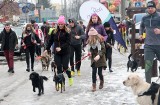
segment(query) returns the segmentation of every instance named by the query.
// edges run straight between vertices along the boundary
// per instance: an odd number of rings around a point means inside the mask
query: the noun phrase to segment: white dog
[[[150,84],[144,81],[142,81],[144,80],[137,75],[138,74],[133,73],[129,75],[127,79],[128,80],[123,81],[123,84],[128,87],[131,87],[133,91],[134,95],[136,95],[137,97],[137,102],[141,105],[152,105],[152,103],[151,96],[148,96],[146,95],[138,97],[138,94],[139,95],[143,94],[145,92],[150,88]],[[158,93],[160,92],[157,92],[156,97],[154,101],[154,105],[157,105],[158,101]]]

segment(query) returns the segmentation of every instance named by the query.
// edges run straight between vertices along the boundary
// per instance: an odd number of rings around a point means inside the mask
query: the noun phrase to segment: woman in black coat
[[[57,29],[54,31],[53,32],[50,39],[48,44],[44,53],[48,53],[46,52],[49,51],[51,46],[52,46],[52,45],[54,41],[54,59],[57,66],[58,75],[59,74],[65,72],[66,72],[67,76],[68,74],[69,82],[70,87],[73,83],[73,78],[71,76],[71,72],[72,71],[68,70],[69,58],[70,42],[70,37],[69,30],[66,25],[64,16],[60,16],[57,23],[58,23]]]
[[[26,71],[30,72],[30,57],[31,59],[31,70],[34,71],[34,63],[35,51],[36,49],[35,48],[37,43],[41,43],[40,39],[38,37],[35,33],[35,31],[32,26],[31,24],[27,24],[24,33],[23,31],[22,40],[22,45],[24,48],[26,52],[26,59],[27,67]]]

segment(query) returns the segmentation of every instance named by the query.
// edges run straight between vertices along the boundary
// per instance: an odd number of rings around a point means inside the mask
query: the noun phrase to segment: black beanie
[[[148,7],[152,7],[156,8],[156,5],[154,1],[149,1],[147,4],[147,9]]]
[[[110,27],[110,26],[109,22],[105,22],[104,25],[104,27]]]

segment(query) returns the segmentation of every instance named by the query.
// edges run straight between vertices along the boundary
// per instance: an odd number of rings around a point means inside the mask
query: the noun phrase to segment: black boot
[[[34,71],[34,67],[32,63],[31,66],[31,70]]]
[[[111,68],[110,67],[109,72],[113,72]]]
[[[13,73],[14,73],[14,69],[10,69],[10,72]]]
[[[30,72],[30,69],[28,68],[27,67],[26,71]]]
[[[11,72],[11,69],[8,69],[8,72]]]

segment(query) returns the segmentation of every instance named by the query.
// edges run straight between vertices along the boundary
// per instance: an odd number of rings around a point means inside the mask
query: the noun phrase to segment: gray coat
[[[69,27],[71,31],[70,33],[71,37],[71,45],[77,45],[82,44],[82,39],[85,39],[86,37],[84,31],[81,26],[78,25],[74,18],[72,19],[74,22],[74,27]],[[80,37],[80,39],[75,39],[75,35],[81,36]]]
[[[150,45],[160,45],[160,34],[156,35],[154,32],[155,27],[156,28],[160,28],[160,13],[158,12],[156,12],[152,14],[148,14],[142,18],[141,24],[140,27],[140,35],[142,35],[145,30],[146,32],[145,44]]]

